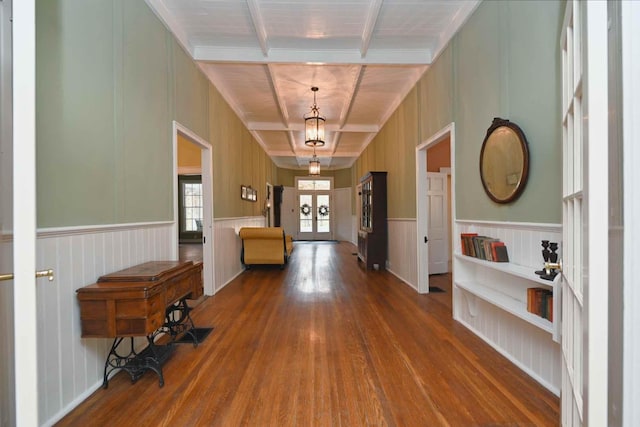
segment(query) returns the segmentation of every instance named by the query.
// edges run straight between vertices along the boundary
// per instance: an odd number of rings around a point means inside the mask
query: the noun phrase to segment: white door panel
[[[428,209],[429,213],[428,218],[429,274],[438,274],[448,272],[448,219],[447,208],[448,204],[447,185],[447,175],[442,173],[435,173],[427,172],[428,185]]]
[[[567,4],[561,42],[563,65],[562,109],[563,159],[563,253],[562,288],[562,380],[561,409],[563,426],[606,425],[608,400],[607,392],[608,288],[608,213],[607,126],[608,122],[607,103],[607,7],[605,2],[582,2],[571,0]]]

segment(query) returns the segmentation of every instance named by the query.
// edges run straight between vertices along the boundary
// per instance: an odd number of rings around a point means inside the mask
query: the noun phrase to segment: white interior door
[[[562,279],[562,391],[561,396],[562,426],[607,425],[608,261],[608,219],[607,122],[607,11],[605,2],[582,2],[570,0],[567,4],[561,42],[563,61],[563,89],[562,93],[563,135],[563,264]]]
[[[429,269],[429,274],[439,274],[448,272],[448,217],[447,208],[448,204],[447,187],[447,174],[441,173],[427,172],[428,189],[427,192],[429,216],[428,214],[428,221]]]

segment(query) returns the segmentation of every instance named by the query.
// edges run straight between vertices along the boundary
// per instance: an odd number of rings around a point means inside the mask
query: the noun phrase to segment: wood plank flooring
[[[164,367],[165,385],[159,389],[156,375],[149,371],[133,385],[125,373],[116,374],[106,390],[99,389],[58,424],[62,426],[110,425],[189,426],[531,426],[559,425],[559,400],[452,318],[450,275],[431,276],[431,284],[443,288],[446,292],[421,295],[385,271],[365,272],[352,253],[356,249],[349,243],[298,243],[286,269],[259,267],[246,271],[214,296],[199,304],[192,312],[196,325],[216,327],[198,348],[182,343]]]

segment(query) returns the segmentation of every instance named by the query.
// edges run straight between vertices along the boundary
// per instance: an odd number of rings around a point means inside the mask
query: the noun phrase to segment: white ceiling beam
[[[266,151],[269,156],[276,157],[291,157],[295,156],[297,157],[312,158],[312,150],[302,150],[296,153],[292,153],[291,151],[277,150],[269,150],[271,151]],[[320,152],[316,150],[316,156],[323,158],[334,157],[339,158],[358,157],[362,152],[356,151],[344,152],[332,154]]]
[[[353,107],[355,98],[357,93],[359,89],[360,84],[364,75],[365,68],[364,66],[360,66],[357,73],[354,78],[354,79],[349,88],[349,93],[348,98],[349,102],[341,112],[339,121],[340,123],[340,128],[343,129],[347,119]]]
[[[281,131],[285,132],[298,131],[305,131],[304,123],[292,123],[287,126],[283,126],[282,123],[272,122],[248,122],[246,125],[249,130],[254,131]],[[341,126],[338,124],[326,124],[324,129],[328,132],[368,133],[377,133],[380,129],[379,125],[362,124]]]
[[[360,51],[362,59],[366,57],[367,53],[376,24],[377,20],[379,16],[382,4],[382,0],[373,0],[370,5],[367,16],[365,24],[363,31]]]
[[[266,30],[258,2],[257,0],[247,0],[247,2],[249,9],[254,28],[264,57],[268,56],[268,42]]]
[[[266,72],[268,76],[273,95],[278,106],[280,115],[283,123],[288,129],[289,126],[289,114],[285,103],[281,95],[282,91],[278,84],[278,81],[274,78],[273,67],[271,64],[267,64],[267,68]]]
[[[432,48],[414,49],[369,49],[366,58],[361,57],[360,49],[326,49],[322,50],[304,49],[292,49],[270,48],[266,58],[261,49],[245,47],[224,47],[194,46],[193,51],[193,59],[199,61],[250,63],[298,63],[321,64],[355,64],[378,65],[427,65],[431,63],[432,57]]]
[[[267,64],[265,73],[266,72],[271,90],[272,95],[274,99],[275,103],[278,107],[278,111],[281,118],[283,124],[285,128],[289,128],[289,114],[286,105],[283,100],[282,96],[280,95],[282,91],[278,85],[277,80],[273,78],[272,66],[271,64]]]

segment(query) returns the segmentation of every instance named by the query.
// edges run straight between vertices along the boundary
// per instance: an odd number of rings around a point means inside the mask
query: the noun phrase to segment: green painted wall
[[[561,180],[560,65],[559,36],[563,10],[562,3],[554,1],[540,2],[529,1],[515,2],[487,1],[482,3],[475,13],[454,39],[454,117],[456,124],[456,197],[457,219],[466,219],[561,223]],[[481,146],[488,127],[494,117],[506,118],[518,124],[523,130],[528,140],[530,152],[529,180],[524,192],[516,202],[505,205],[495,204],[485,194],[481,184],[478,165]]]
[[[257,189],[259,201],[265,197],[265,183],[274,181],[277,169],[215,89],[144,2],[120,0],[36,0],[36,79],[37,183],[38,227],[51,227],[173,220],[173,173],[172,121],[176,120],[213,145],[214,159],[214,217],[259,216],[263,204],[240,201],[240,184],[251,185]]]
[[[114,222],[118,208],[116,178],[119,154],[114,144],[116,133],[114,127],[116,93],[113,86],[116,72],[113,61],[114,39],[113,5],[108,1],[87,3],[83,2],[38,1],[36,11],[36,78],[37,186],[38,226],[49,226]]]
[[[355,164],[354,185],[367,170],[387,170],[389,184],[388,209],[390,218],[415,218],[415,146],[424,141],[451,122],[455,122],[456,217],[462,219],[560,223],[561,219],[561,181],[560,64],[559,37],[564,7],[562,1],[522,1],[512,2],[487,0],[483,2],[427,71]],[[495,116],[513,120],[522,128],[529,142],[530,156],[529,182],[522,196],[512,204],[500,205],[492,202],[484,192],[479,175],[479,154],[486,131]]]

